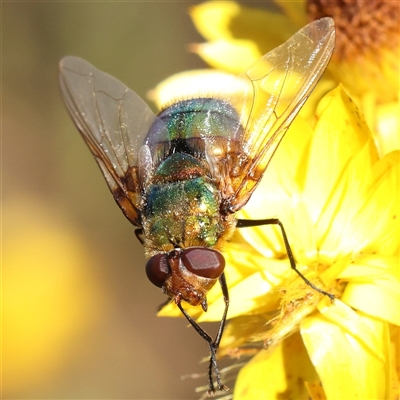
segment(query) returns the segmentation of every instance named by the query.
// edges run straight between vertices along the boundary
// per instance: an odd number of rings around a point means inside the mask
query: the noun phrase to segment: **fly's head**
[[[146,265],[146,274],[150,281],[156,286],[162,288],[164,293],[171,298],[178,304],[183,300],[193,306],[201,305],[204,311],[207,311],[207,293],[216,282],[224,270],[225,262],[223,255],[218,251],[213,249],[202,247],[190,247],[188,248],[176,248],[168,253],[162,253],[152,256],[148,261]]]

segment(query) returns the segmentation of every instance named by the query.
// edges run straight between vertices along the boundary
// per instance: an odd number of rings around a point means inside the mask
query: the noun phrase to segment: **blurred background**
[[[78,55],[124,82],[142,97],[159,82],[173,73],[205,66],[198,57],[186,51],[188,44],[202,41],[193,26],[187,12],[192,3],[184,2],[29,2],[2,2],[2,126],[3,182],[2,193],[3,221],[3,368],[2,397],[12,399],[22,398],[53,399],[66,398],[185,399],[198,398],[193,389],[206,383],[206,378],[180,380],[183,375],[206,371],[206,364],[199,363],[208,353],[207,346],[183,319],[156,318],[156,310],[166,297],[146,279],[144,269],[145,261],[142,248],[134,236],[134,228],[125,218],[115,203],[96,164],[65,110],[58,90],[58,62],[65,55]],[[216,327],[205,326],[213,333]]]

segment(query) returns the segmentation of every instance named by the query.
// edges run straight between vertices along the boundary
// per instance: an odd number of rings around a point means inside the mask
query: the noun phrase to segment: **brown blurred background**
[[[202,40],[195,30],[188,15],[189,2],[126,2],[116,3],[84,2],[2,2],[2,23],[3,177],[3,398],[30,398],[185,399],[198,398],[193,389],[207,382],[205,378],[180,380],[182,375],[206,371],[206,365],[198,362],[209,353],[206,345],[183,319],[156,318],[157,306],[165,300],[164,295],[148,281],[145,275],[143,250],[134,235],[134,230],[116,205],[96,165],[65,110],[58,90],[58,61],[67,54],[80,56],[124,82],[142,97],[161,80],[174,73],[204,66],[198,57],[187,51],[187,44]]]

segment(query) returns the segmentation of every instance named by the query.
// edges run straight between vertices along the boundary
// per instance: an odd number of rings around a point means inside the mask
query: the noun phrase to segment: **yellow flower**
[[[178,85],[183,97],[196,96],[196,81],[200,76],[202,92],[222,91],[231,74],[240,73],[265,53],[279,45],[310,20],[327,15],[334,17],[337,31],[336,51],[327,72],[286,135],[259,186],[248,204],[237,217],[247,219],[278,217],[284,224],[299,269],[315,286],[336,294],[334,305],[308,285],[290,268],[280,230],[270,226],[239,229],[224,251],[230,298],[229,321],[222,339],[219,356],[252,357],[239,374],[234,390],[234,399],[312,398],[316,399],[399,398],[400,354],[400,229],[399,216],[400,120],[398,55],[399,47],[398,27],[399,7],[395,2],[321,2],[277,2],[284,14],[279,14],[246,7],[234,2],[207,2],[191,8],[191,15],[198,31],[209,41],[192,49],[217,70],[179,74],[160,84],[152,94],[159,104],[170,103]],[[220,320],[224,304],[220,289],[217,285],[208,293],[209,309],[206,314],[200,309],[190,307],[189,312],[199,322]],[[159,315],[178,316],[180,311],[170,304]]]
[[[260,185],[239,217],[247,219],[278,217],[283,222],[300,271],[317,286],[336,295],[334,304],[308,286],[290,268],[281,234],[274,226],[238,229],[233,241],[227,245],[224,254],[227,263],[226,274],[231,300],[228,325],[222,339],[219,354],[235,357],[250,355],[254,356],[240,372],[234,391],[234,399],[313,398],[341,399],[364,398],[394,398],[398,395],[400,302],[399,182],[400,152],[394,151],[380,159],[371,134],[357,107],[340,85],[323,98],[318,105],[315,127],[299,117],[295,120],[273,159]],[[200,321],[219,321],[224,305],[220,288],[216,285],[208,294],[209,309],[205,314],[200,308],[190,308],[189,312]],[[161,315],[180,315],[173,304],[161,310]]]
[[[260,57],[283,42],[292,34],[310,21],[325,16],[331,16],[335,19],[337,38],[335,51],[327,73],[304,109],[302,115],[313,115],[313,109],[320,98],[339,83],[342,83],[363,112],[370,128],[373,132],[381,155],[400,148],[399,59],[400,45],[399,41],[400,9],[399,3],[395,1],[337,1],[315,0],[290,2],[276,0],[276,6],[280,8],[281,13],[249,8],[232,1],[221,2],[217,1],[206,2],[191,8],[190,14],[197,29],[208,42],[191,47],[194,51],[213,67],[235,74],[240,73]]]

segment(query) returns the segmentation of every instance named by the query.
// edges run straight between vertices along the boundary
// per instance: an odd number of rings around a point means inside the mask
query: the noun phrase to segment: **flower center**
[[[380,51],[382,47],[386,47],[390,49],[398,48],[399,44],[400,8],[399,2],[395,1],[373,0],[307,0],[307,12],[311,20],[314,20],[328,15],[334,19],[336,26],[336,45],[334,55],[337,59],[344,60],[354,60],[367,53]]]

